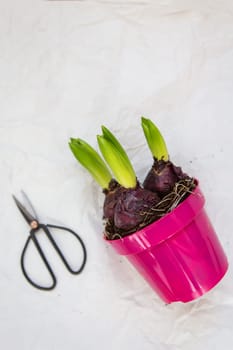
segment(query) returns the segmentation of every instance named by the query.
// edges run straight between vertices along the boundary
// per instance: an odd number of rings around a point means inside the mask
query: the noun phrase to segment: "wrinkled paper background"
[[[233,104],[233,1],[177,1],[121,0],[115,1],[22,1],[0,1],[0,196],[0,330],[1,348],[5,350],[98,349],[170,350],[217,349],[232,350],[233,343],[232,233],[233,229],[231,213],[233,204],[232,194]],[[103,195],[100,189],[74,159],[67,145],[69,137],[81,137],[97,147],[95,135],[99,133],[102,123],[110,128],[126,148],[141,181],[152,162],[140,125],[141,114],[155,120],[165,136],[173,161],[191,175],[198,177],[207,200],[206,207],[229,259],[230,267],[226,276],[216,288],[198,300],[187,304],[176,303],[166,306],[134,270],[125,259],[117,256],[102,240],[103,225],[101,220]],[[67,225],[80,233],[88,248],[88,262],[82,275],[76,277],[69,275],[51,249],[51,259],[58,278],[57,288],[51,292],[41,292],[28,285],[20,270],[19,260],[28,229],[12,200],[11,193],[19,194],[23,188],[32,201],[42,221]]]

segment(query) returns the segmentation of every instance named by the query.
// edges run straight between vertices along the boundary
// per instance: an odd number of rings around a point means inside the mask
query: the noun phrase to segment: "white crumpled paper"
[[[231,213],[233,204],[232,194],[233,104],[233,1],[168,1],[135,0],[131,1],[76,1],[0,2],[0,183],[1,189],[0,214],[0,330],[1,348],[5,350],[97,349],[126,350],[197,350],[220,349],[229,350],[233,349],[233,336],[232,235],[233,229]],[[230,265],[228,273],[217,287],[201,298],[191,303],[165,305],[124,258],[119,257],[103,241],[102,207],[103,195],[100,189],[74,159],[67,145],[69,137],[80,137],[97,147],[95,135],[99,133],[102,123],[114,132],[127,150],[140,180],[144,177],[152,162],[140,125],[141,114],[154,120],[164,134],[172,160],[191,175],[198,178],[207,200],[206,208],[227,254]],[[21,187],[28,194],[43,221],[63,224],[79,232],[87,245],[88,260],[84,273],[76,277],[70,275],[62,266],[56,256],[52,254],[53,266],[58,276],[58,287],[52,292],[41,292],[28,285],[20,270],[19,259],[28,230],[11,197],[11,193],[18,194]]]

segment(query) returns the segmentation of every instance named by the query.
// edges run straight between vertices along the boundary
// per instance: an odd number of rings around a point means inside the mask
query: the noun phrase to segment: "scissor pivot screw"
[[[38,222],[35,220],[34,220],[30,223],[30,227],[33,229],[37,229],[38,227]]]

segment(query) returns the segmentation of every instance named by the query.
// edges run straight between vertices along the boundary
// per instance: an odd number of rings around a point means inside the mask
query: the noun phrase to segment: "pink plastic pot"
[[[216,285],[222,278],[227,271],[228,265],[226,256],[204,209],[205,198],[197,185],[193,193],[171,212],[155,222],[135,233],[118,240],[106,240],[106,242],[112,246],[118,254],[125,255],[132,264],[147,281],[160,297],[167,303],[178,301],[187,302],[194,300],[208,291]]]

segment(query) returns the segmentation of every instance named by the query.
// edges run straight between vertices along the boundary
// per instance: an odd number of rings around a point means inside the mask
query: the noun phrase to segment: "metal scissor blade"
[[[38,218],[37,214],[29,198],[26,193],[22,190],[21,189],[22,196],[23,194],[24,199],[27,203],[27,205],[30,211],[36,220],[39,221]]]
[[[33,221],[37,221],[37,219],[32,215],[28,212],[28,211],[20,202],[13,194],[12,196],[19,210],[29,225]]]

